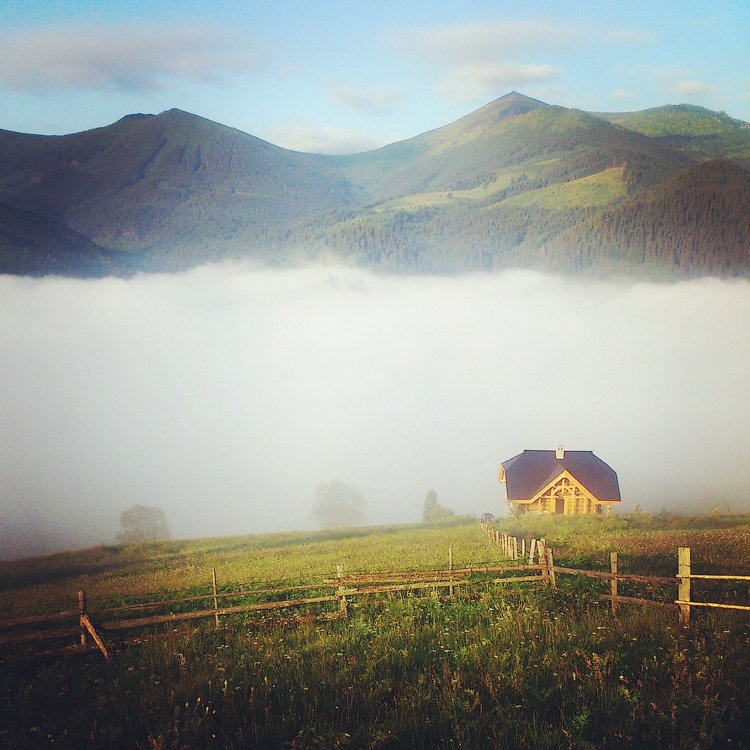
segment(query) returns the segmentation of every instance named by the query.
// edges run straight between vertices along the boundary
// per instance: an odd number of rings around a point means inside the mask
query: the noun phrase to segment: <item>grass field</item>
[[[503,201],[502,206],[509,207],[536,206],[553,210],[582,207],[589,208],[601,207],[627,195],[622,168],[614,167],[589,176],[528,191]]]
[[[459,590],[452,599],[430,592],[362,599],[349,618],[323,622],[304,617],[292,624],[227,617],[221,630],[208,621],[167,640],[121,649],[107,662],[99,653],[36,659],[27,645],[0,650],[0,748],[706,748],[749,747],[750,725],[750,614],[696,613],[689,629],[680,628],[675,612],[621,606],[616,619],[600,598],[602,583],[560,575],[557,592],[535,583],[503,587],[480,581]],[[148,593],[207,591],[213,566],[222,585],[312,582],[333,574],[338,563],[349,573],[445,568],[450,545],[456,567],[501,562],[500,553],[473,521],[443,525],[341,530],[109,547],[4,564],[0,572],[1,618],[74,607],[76,590],[86,589],[92,606],[114,605]],[[695,571],[750,574],[750,519],[639,516],[583,519],[508,519],[497,524],[507,533],[548,538],[559,564],[607,570],[610,550],[619,552],[621,571],[675,575],[677,546],[692,546]],[[747,598],[747,584],[719,593]]]

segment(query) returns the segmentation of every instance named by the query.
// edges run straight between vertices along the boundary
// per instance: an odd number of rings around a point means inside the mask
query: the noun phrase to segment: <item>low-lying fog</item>
[[[311,528],[310,511],[318,483],[338,479],[357,487],[367,498],[369,524],[419,521],[426,492],[434,487],[441,503],[461,514],[503,513],[505,494],[496,477],[500,463],[525,449],[591,449],[618,472],[623,499],[621,509],[750,511],[750,283],[709,279],[673,284],[620,283],[570,280],[526,271],[450,278],[386,276],[332,266],[272,271],[239,265],[215,265],[181,274],[98,280],[0,278],[0,342],[1,558],[114,541],[122,511],[137,503],[163,508],[175,538]]]

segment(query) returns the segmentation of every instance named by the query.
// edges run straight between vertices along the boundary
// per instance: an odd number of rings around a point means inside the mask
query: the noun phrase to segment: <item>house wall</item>
[[[541,513],[561,515],[593,515],[603,513],[604,504],[589,499],[573,500],[562,498],[562,506],[558,504],[557,499],[542,499],[540,498],[532,503],[511,503],[516,513],[522,514],[527,512],[534,513]]]
[[[514,503],[519,513],[541,513],[563,515],[592,515],[601,513],[603,504],[576,482],[568,476],[563,476],[530,503]]]

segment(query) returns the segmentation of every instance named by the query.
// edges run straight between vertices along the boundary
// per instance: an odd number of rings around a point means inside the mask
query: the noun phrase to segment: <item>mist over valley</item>
[[[0,429],[2,554],[5,558],[114,541],[121,512],[137,502],[164,510],[174,537],[214,536],[312,528],[311,508],[318,483],[339,479],[359,489],[367,500],[367,524],[419,522],[426,492],[434,487],[442,504],[461,514],[504,513],[504,488],[496,482],[499,463],[529,447],[592,450],[618,472],[623,499],[621,511],[734,512],[750,510],[750,401],[746,396],[750,373],[750,282],[708,278],[676,283],[588,280],[524,271],[443,276],[383,274],[333,263],[284,270],[227,261],[181,273],[98,279],[0,277],[1,425]]]

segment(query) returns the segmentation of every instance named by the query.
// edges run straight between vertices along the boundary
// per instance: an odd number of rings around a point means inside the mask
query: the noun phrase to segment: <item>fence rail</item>
[[[545,539],[538,540],[532,539],[529,544],[531,562],[533,560],[534,552],[540,545],[549,557],[549,574],[577,575],[611,581],[610,594],[602,594],[601,598],[609,600],[615,614],[620,603],[644,606],[660,607],[680,611],[680,623],[686,627],[690,622],[691,608],[696,607],[742,611],[750,611],[750,606],[726,603],[697,601],[691,597],[690,580],[738,581],[750,581],[750,576],[742,575],[708,574],[692,574],[690,548],[686,547],[678,547],[678,568],[676,577],[648,576],[619,573],[618,568],[618,553],[612,552],[610,556],[610,572],[584,570],[555,566],[552,562],[552,548],[547,548]],[[663,602],[639,597],[621,596],[618,591],[618,581],[625,581],[663,585],[676,585],[678,589],[677,598],[671,602]],[[513,560],[518,559],[518,550],[521,549],[523,554],[526,548],[526,539],[520,539],[500,532],[484,522],[480,522],[481,527],[492,541],[500,545],[505,556]]]

